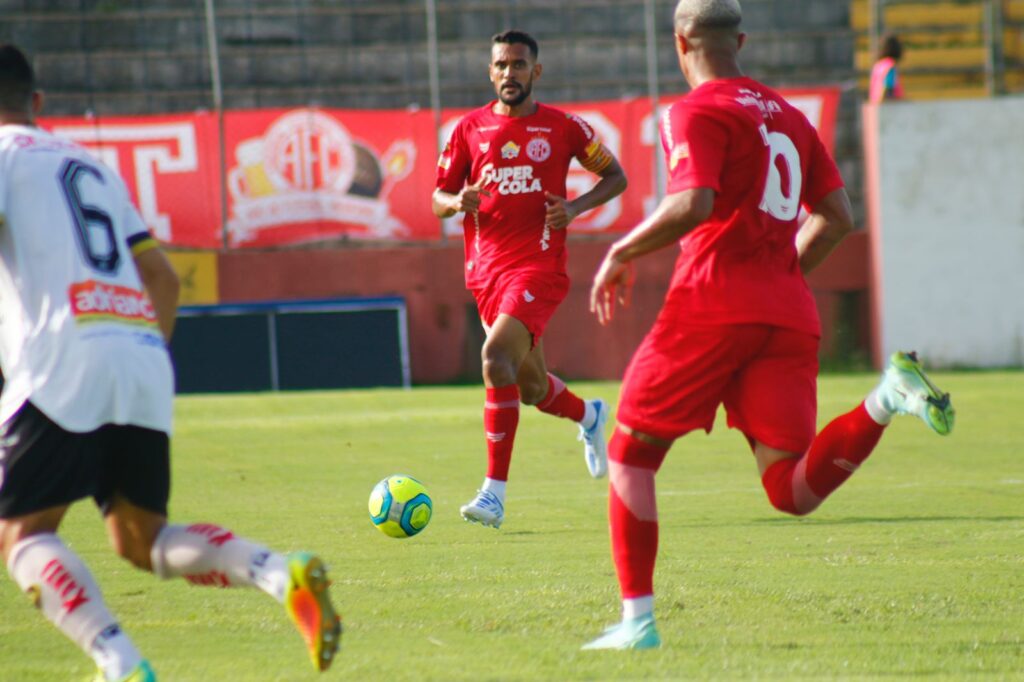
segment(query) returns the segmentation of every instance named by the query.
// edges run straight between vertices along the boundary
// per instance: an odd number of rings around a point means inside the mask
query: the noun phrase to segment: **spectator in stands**
[[[897,66],[903,55],[903,46],[898,36],[893,34],[887,34],[883,39],[878,58],[871,71],[869,87],[869,101],[873,103],[879,103],[884,101],[902,99],[904,95],[903,87],[899,79]]]

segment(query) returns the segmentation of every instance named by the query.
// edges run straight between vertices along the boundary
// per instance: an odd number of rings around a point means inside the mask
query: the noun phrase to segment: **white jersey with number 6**
[[[129,424],[170,432],[174,382],[171,364],[151,301],[146,294],[132,256],[133,247],[140,248],[151,239],[120,178],[80,146],[35,127],[0,125],[0,367],[5,381],[0,398],[0,421],[7,422],[28,400],[64,429],[76,432],[91,431],[105,424]]]

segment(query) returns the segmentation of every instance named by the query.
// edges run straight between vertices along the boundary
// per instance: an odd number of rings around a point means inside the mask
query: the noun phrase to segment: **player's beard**
[[[515,95],[506,95],[504,88],[500,89],[498,94],[501,102],[506,105],[512,107],[518,106],[524,102],[532,93],[532,83],[533,79],[531,75],[530,79],[526,84],[521,84]]]

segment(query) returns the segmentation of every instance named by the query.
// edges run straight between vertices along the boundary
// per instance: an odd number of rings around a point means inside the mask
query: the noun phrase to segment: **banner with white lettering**
[[[225,116],[225,146],[227,150],[228,230],[230,246],[260,246],[328,241],[343,238],[382,240],[429,240],[440,236],[437,220],[431,216],[429,204],[436,150],[431,114],[424,112],[384,111],[348,111],[324,109],[264,110],[228,112]]]
[[[430,241],[461,234],[461,220],[437,221],[429,208],[436,170],[438,136],[443,142],[466,110],[444,110],[440,135],[436,135],[430,111],[313,109],[262,109],[224,112],[223,166],[216,114],[206,112],[163,116],[41,119],[42,126],[91,148],[123,177],[153,234],[168,245],[196,248],[239,248],[334,242],[351,239],[374,241]],[[647,99],[571,103],[557,106],[584,119],[621,163],[630,181],[626,194],[577,218],[569,229],[576,233],[619,233],[630,229],[654,208],[666,172],[657,133],[657,116]],[[833,149],[839,97],[839,88],[780,89],[782,95],[806,114],[829,150]],[[597,180],[574,161],[567,182],[569,198],[587,191]],[[660,105],[666,107],[679,96],[665,96]]]
[[[104,163],[119,173],[124,180],[142,216],[155,236],[164,243],[185,247],[214,248],[221,246],[221,187],[219,166],[217,120],[215,115],[204,112],[183,115],[90,118],[43,118],[39,122],[42,127],[87,147]]]

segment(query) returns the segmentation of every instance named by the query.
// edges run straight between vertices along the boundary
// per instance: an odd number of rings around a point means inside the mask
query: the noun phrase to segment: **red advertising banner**
[[[174,246],[198,248],[241,248],[332,242],[342,239],[397,241],[428,241],[461,234],[461,220],[437,221],[430,209],[437,157],[437,140],[431,112],[316,109],[262,109],[224,112],[223,178],[217,116],[211,113],[93,119],[43,118],[40,125],[89,147],[123,176],[146,222],[161,241]],[[576,219],[570,229],[576,233],[618,233],[632,228],[657,202],[659,178],[665,177],[655,115],[647,99],[631,99],[558,105],[588,121],[625,168],[630,184],[626,194]],[[780,91],[784,97],[807,115],[829,150],[833,150],[839,95],[837,87]],[[568,178],[569,199],[589,190],[596,179],[574,162]],[[465,110],[444,110],[440,139],[445,140]],[[661,106],[670,105],[676,97],[664,97]]]
[[[436,144],[432,115],[428,112],[299,109],[238,111],[225,113],[225,146],[227,151],[228,231],[230,247],[263,246],[330,240],[345,237],[381,240],[427,240],[439,237],[439,224],[430,211],[429,198],[433,185]]]
[[[184,115],[88,118],[43,118],[39,122],[42,127],[91,149],[103,162],[121,175],[147,224],[157,238],[166,243],[184,247],[216,248],[222,245],[220,232],[222,203],[218,147],[217,119],[214,114],[204,112]]]

